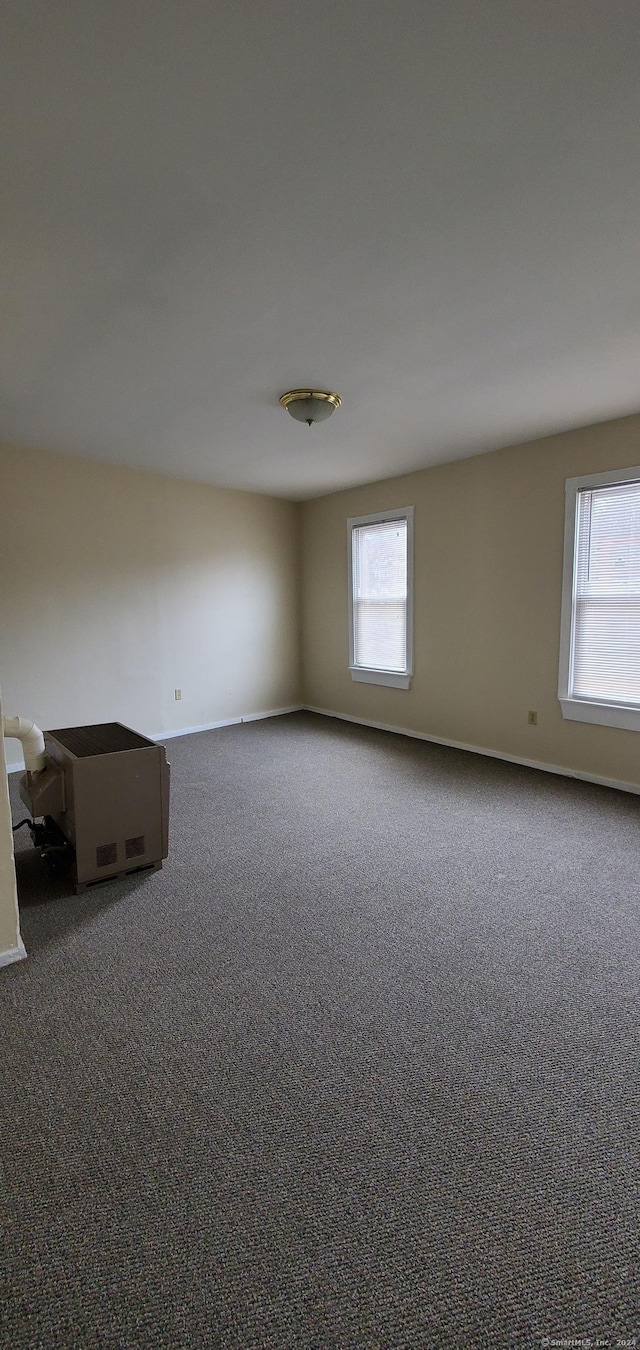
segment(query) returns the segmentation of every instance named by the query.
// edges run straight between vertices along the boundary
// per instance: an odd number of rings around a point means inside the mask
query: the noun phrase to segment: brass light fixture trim
[[[297,389],[286,392],[280,397],[279,402],[296,420],[306,422],[310,427],[314,422],[324,420],[341,406],[341,398],[335,392],[313,389]]]

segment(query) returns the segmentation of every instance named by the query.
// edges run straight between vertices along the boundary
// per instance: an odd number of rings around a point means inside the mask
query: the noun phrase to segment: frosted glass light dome
[[[341,404],[341,399],[337,394],[327,391],[308,389],[298,389],[286,393],[281,396],[279,401],[292,417],[301,422],[305,422],[310,426],[315,422],[326,420]]]

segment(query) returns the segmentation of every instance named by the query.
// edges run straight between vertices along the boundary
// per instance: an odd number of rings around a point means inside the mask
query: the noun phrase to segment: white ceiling
[[[639,409],[640,405],[640,4],[632,0],[191,0],[4,0],[1,83],[3,208],[0,223],[0,435],[6,440],[294,498],[310,496]],[[308,383],[340,392],[343,409],[310,430],[289,418],[277,402],[281,391]]]

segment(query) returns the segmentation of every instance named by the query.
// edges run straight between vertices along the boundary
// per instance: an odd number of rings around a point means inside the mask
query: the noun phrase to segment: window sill
[[[392,672],[359,667],[350,667],[351,678],[355,681],[404,689],[410,689],[411,673]]]
[[[636,731],[640,731],[640,708],[579,699],[565,698],[560,697],[563,718],[567,719]]]

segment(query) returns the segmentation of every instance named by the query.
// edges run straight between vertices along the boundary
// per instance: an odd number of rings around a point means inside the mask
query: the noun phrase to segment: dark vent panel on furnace
[[[48,733],[75,756],[79,758],[127,751],[155,745],[154,742],[121,724],[115,722],[52,730]]]

